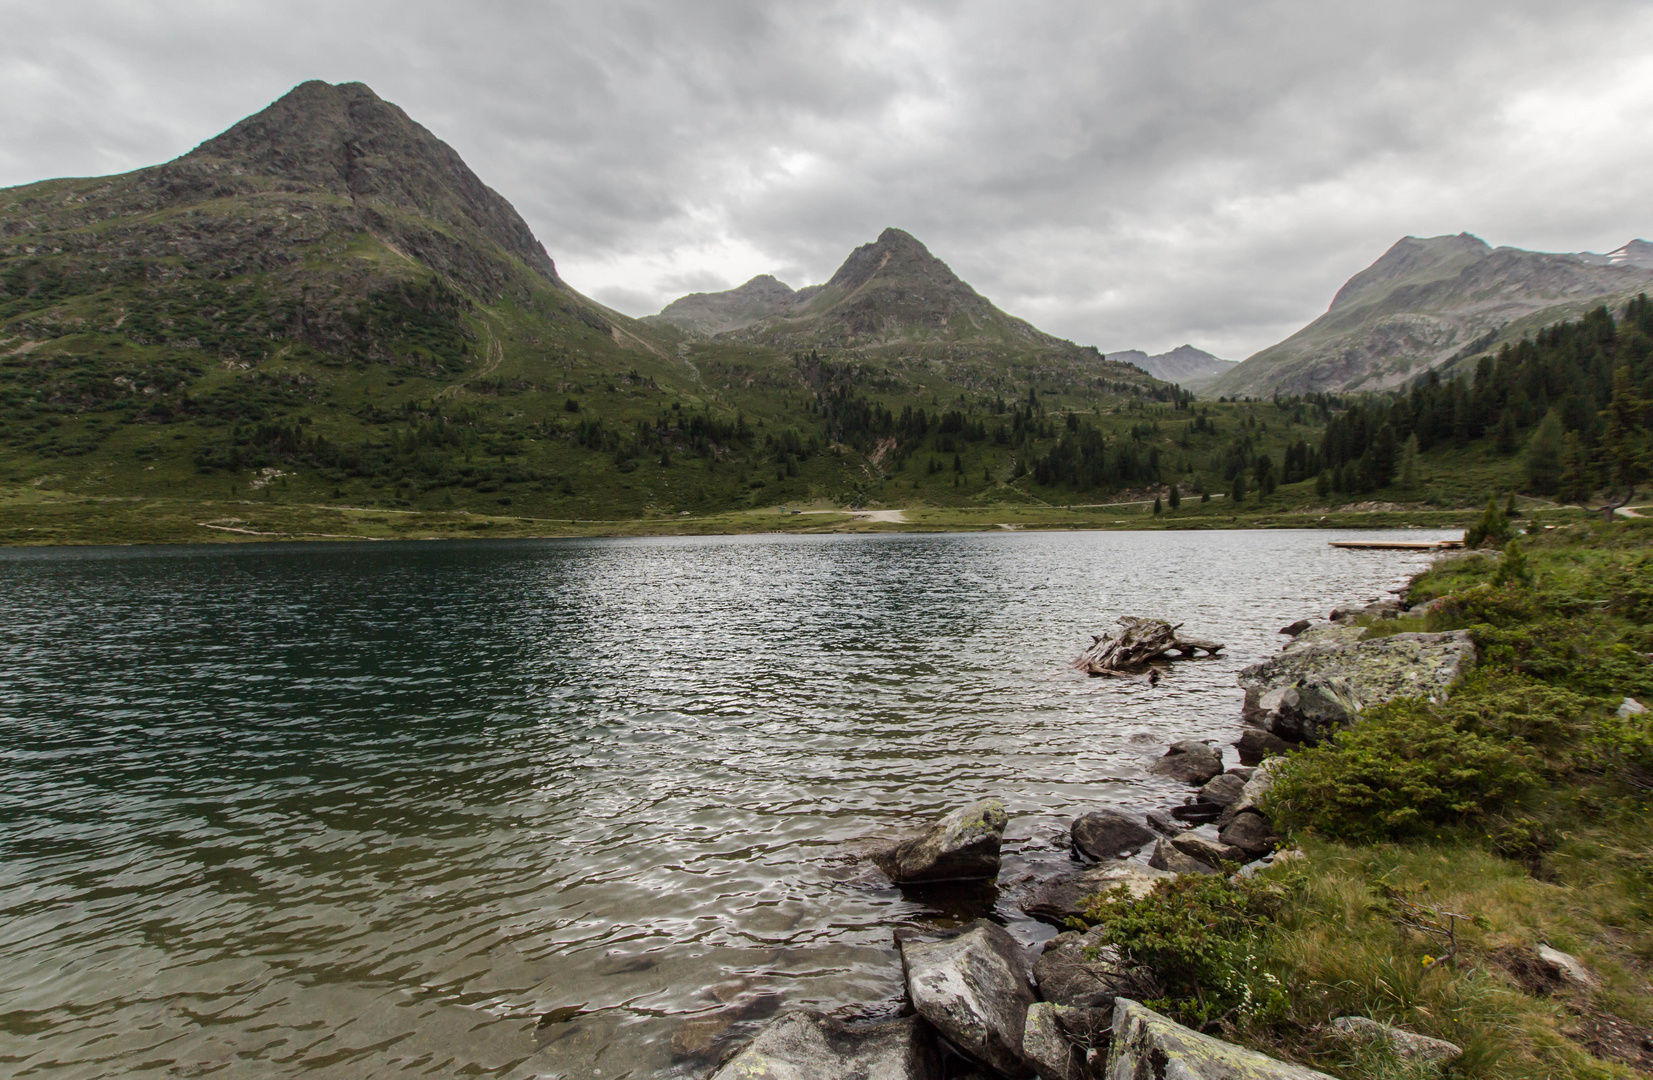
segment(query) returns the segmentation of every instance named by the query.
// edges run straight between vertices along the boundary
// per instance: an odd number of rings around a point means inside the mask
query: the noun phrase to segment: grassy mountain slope
[[[1375,390],[1396,387],[1427,370],[1464,357],[1478,355],[1550,323],[1580,315],[1602,303],[1621,304],[1653,283],[1653,270],[1638,259],[1539,253],[1504,247],[1493,249],[1474,236],[1464,234],[1423,239],[1406,237],[1341,288],[1324,315],[1285,340],[1258,353],[1202,389],[1203,396],[1254,396],[1321,391]]]

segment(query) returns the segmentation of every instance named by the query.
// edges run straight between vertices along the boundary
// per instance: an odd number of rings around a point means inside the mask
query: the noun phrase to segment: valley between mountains
[[[1324,445],[1328,424],[1349,407],[1341,392],[1396,387],[1421,371],[1463,372],[1513,335],[1634,296],[1653,276],[1653,259],[1640,241],[1608,256],[1554,256],[1487,247],[1471,237],[1404,242],[1343,289],[1325,318],[1238,366],[1188,345],[1163,355],[1104,352],[1050,335],[993,305],[906,231],[891,227],[851,252],[828,282],[796,289],[765,275],[727,292],[684,297],[650,318],[632,319],[579,294],[511,204],[477,177],[447,144],[362,84],[309,82],[176,160],[121,176],[50,180],[0,191],[0,540],[15,543],[791,529],[1127,526],[1342,522],[1378,510],[1384,523],[1443,524],[1518,482],[1519,464],[1475,435],[1418,458],[1406,492],[1334,478]],[[905,521],[794,512],[906,509]]]

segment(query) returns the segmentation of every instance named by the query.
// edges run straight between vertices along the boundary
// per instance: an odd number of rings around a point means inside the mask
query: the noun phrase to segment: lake
[[[1009,803],[1005,883],[1065,862],[1065,824],[1086,808],[1167,806],[1188,791],[1143,769],[1174,738],[1235,738],[1241,700],[1236,671],[1280,649],[1279,626],[1342,601],[1373,600],[1427,564],[1427,554],[1332,550],[1328,540],[1378,533],[1255,531],[958,534],[0,550],[0,1072],[20,1077],[700,1076],[723,1044],[790,1004],[871,1016],[895,1009],[902,992],[892,930],[970,917],[945,901],[902,896],[860,857],[865,843],[987,794]],[[1079,677],[1066,664],[1119,614],[1160,616],[1229,645],[1224,659],[1178,664],[1159,685]],[[1053,932],[1021,917],[1005,894],[996,913],[1028,944]]]

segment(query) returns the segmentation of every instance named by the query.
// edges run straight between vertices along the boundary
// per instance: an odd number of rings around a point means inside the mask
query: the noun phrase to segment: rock
[[[1185,783],[1202,785],[1223,772],[1221,754],[1206,743],[1192,740],[1184,740],[1171,745],[1167,753],[1151,765],[1149,771],[1156,774],[1167,776]]]
[[[1145,818],[1149,826],[1165,836],[1174,836],[1180,833],[1184,827],[1168,814],[1161,811],[1153,811],[1146,814]]]
[[[1179,820],[1195,824],[1201,824],[1217,820],[1220,815],[1226,812],[1223,808],[1211,803],[1200,802],[1196,800],[1170,809],[1171,815]]]
[[[1059,927],[1066,927],[1068,919],[1082,915],[1090,897],[1124,886],[1135,897],[1146,896],[1158,879],[1170,876],[1162,871],[1129,862],[1116,862],[1092,867],[1077,873],[1065,874],[1037,885],[1018,906],[1031,917]]]
[[[1246,852],[1238,847],[1192,834],[1185,834],[1171,840],[1171,844],[1175,849],[1200,862],[1213,867],[1219,867],[1223,862],[1244,863],[1250,861]]]
[[[930,1027],[915,1016],[862,1028],[851,1028],[827,1015],[810,1011],[798,1011],[782,1016],[763,1029],[756,1038],[713,1074],[712,1080],[939,1080],[942,1074]]]
[[[1285,1062],[1192,1031],[1130,999],[1120,998],[1116,1003],[1107,1062],[1103,1075],[1112,1080],[1301,1080],[1330,1080],[1324,1073]]]
[[[1172,842],[1161,840],[1156,843],[1155,849],[1149,861],[1149,866],[1174,873],[1190,873],[1213,874],[1218,872],[1217,868],[1188,855],[1174,846]]]
[[[1084,855],[1100,861],[1142,848],[1154,839],[1155,834],[1143,824],[1133,818],[1113,810],[1102,810],[1084,814],[1073,822],[1070,830],[1073,846]]]
[[[1278,846],[1280,838],[1264,816],[1254,811],[1245,811],[1237,815],[1219,834],[1220,841],[1243,851],[1252,859],[1259,858],[1274,850]]]
[[[1349,623],[1318,623],[1301,632],[1281,648],[1282,653],[1291,654],[1317,649],[1351,645],[1361,640],[1367,631],[1365,627]]]
[[[1066,1006],[1093,1008],[1109,1008],[1117,996],[1157,996],[1157,991],[1151,971],[1126,963],[1115,947],[1107,944],[1104,932],[1097,927],[1083,934],[1068,930],[1045,943],[1044,950],[1032,966],[1039,995],[1044,1001]]]
[[[1247,727],[1233,745],[1237,748],[1241,762],[1248,765],[1260,764],[1266,756],[1284,754],[1296,749],[1296,744],[1291,743],[1264,729]]]
[[[1256,772],[1256,767],[1251,765],[1241,765],[1228,768],[1225,774],[1238,777],[1243,783],[1248,782],[1252,779]]]
[[[1007,819],[1002,800],[990,798],[965,806],[946,815],[925,831],[885,846],[870,853],[874,863],[896,884],[961,880],[990,880],[996,878],[1000,867],[1000,852]]]
[[[1300,619],[1280,629],[1278,633],[1294,637],[1310,627],[1312,624],[1310,620],[1306,619]]]
[[[1038,1001],[1028,1010],[1024,1032],[1023,1055],[1042,1080],[1083,1080],[1087,1075],[1086,1064],[1089,1050],[1100,1042],[1105,1042],[1110,1026],[1111,1014],[1108,1010],[1070,1007]]]
[[[1197,797],[1199,801],[1221,806],[1227,806],[1239,798],[1245,786],[1246,781],[1233,773],[1225,773],[1215,777],[1202,786]]]
[[[1248,811],[1262,812],[1258,809],[1258,804],[1272,788],[1276,771],[1284,759],[1276,758],[1265,761],[1257,767],[1242,789],[1240,796],[1226,807],[1218,821],[1219,827],[1225,826],[1239,814]]]
[[[1334,1019],[1331,1023],[1332,1030],[1345,1038],[1363,1041],[1380,1041],[1386,1044],[1396,1056],[1404,1060],[1430,1064],[1447,1062],[1461,1055],[1463,1050],[1453,1043],[1413,1033],[1363,1017],[1347,1016]]]
[[[1477,657],[1468,631],[1435,634],[1405,633],[1352,644],[1297,648],[1302,635],[1287,648],[1295,650],[1243,670],[1238,679],[1245,691],[1247,717],[1282,738],[1312,741],[1351,721],[1360,710],[1400,697],[1425,697],[1435,701],[1445,700],[1453,683],[1472,667]]]
[[[1445,605],[1446,597],[1438,597],[1427,601],[1421,602],[1407,609],[1406,616],[1412,618],[1424,618],[1437,611]]]
[[[1616,711],[1616,717],[1623,718],[1645,714],[1650,710],[1635,699],[1630,697],[1625,697]]]
[[[983,1064],[1013,1077],[1026,1077],[1030,1071],[1020,1058],[1025,1014],[1033,999],[1022,949],[1004,929],[986,920],[977,920],[956,936],[934,941],[902,940],[900,946],[907,990],[915,1010],[956,1048]]]
[[[1596,978],[1576,957],[1541,943],[1537,950],[1538,960],[1550,970],[1557,978],[1584,988],[1594,988],[1597,984]]]

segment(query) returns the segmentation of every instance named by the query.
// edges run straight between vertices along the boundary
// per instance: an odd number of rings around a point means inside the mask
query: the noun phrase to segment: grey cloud
[[[80,4],[53,4],[4,3],[8,34],[0,49],[0,184],[137,167],[180,153],[307,78],[365,81],[448,141],[527,217],[573,284],[634,315],[655,310],[682,292],[729,286],[768,271],[797,286],[825,279],[852,247],[892,224],[913,232],[988,297],[1051,331],[1108,348],[1196,345],[1239,358],[1317,316],[1339,284],[1403,235],[1472,230],[1492,241],[1555,249],[1605,248],[1653,231],[1641,181],[1653,159],[1639,120],[1653,104],[1646,68],[1653,15],[1642,3],[1593,0],[1561,7],[1534,1],[1344,5],[1302,2],[1041,3],[494,3]]]

